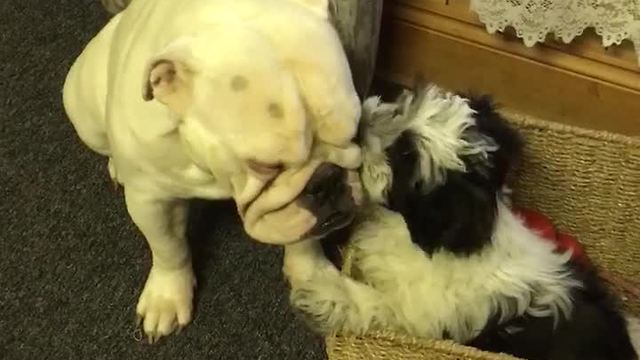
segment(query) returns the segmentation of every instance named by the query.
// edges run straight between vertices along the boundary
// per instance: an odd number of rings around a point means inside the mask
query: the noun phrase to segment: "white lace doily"
[[[548,34],[552,33],[566,43],[570,42],[587,28],[592,27],[601,38],[604,47],[620,43],[627,38],[633,42],[640,62],[640,0],[471,0],[471,9],[476,13],[489,32],[503,31],[508,25],[514,28],[519,38],[523,39],[525,45],[530,47],[539,42],[543,42]]]

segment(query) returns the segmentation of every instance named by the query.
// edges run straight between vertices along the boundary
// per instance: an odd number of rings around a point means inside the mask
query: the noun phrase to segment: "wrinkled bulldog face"
[[[359,147],[349,141],[339,144],[327,144],[318,139],[313,117],[308,114],[295,75],[275,54],[268,44],[249,33],[242,33],[235,42],[222,46],[228,51],[224,54],[212,53],[210,44],[204,44],[195,39],[184,39],[171,45],[149,63],[145,99],[156,99],[168,106],[182,122],[181,126],[191,130],[182,132],[192,151],[202,160],[215,176],[228,181],[246,232],[257,241],[275,244],[286,244],[323,235],[349,223],[356,205],[360,202],[360,183],[356,171],[361,161]],[[344,122],[353,122],[352,126],[337,126],[335,131],[345,131],[355,134],[357,119],[344,118]]]
[[[243,219],[245,230],[254,238],[263,242],[277,244],[287,244],[300,240],[321,237],[350,223],[355,210],[362,200],[360,179],[355,168],[360,161],[359,148],[355,147],[347,149],[334,149],[314,150],[309,161],[302,166],[285,169],[270,182],[263,184],[249,176],[249,182],[255,181],[257,192],[251,191],[254,196],[236,198],[239,211]],[[332,154],[321,154],[326,151],[334,152]],[[252,189],[252,186],[245,186],[244,189]]]

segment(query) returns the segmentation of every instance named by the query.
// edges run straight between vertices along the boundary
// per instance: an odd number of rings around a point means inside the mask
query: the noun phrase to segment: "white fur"
[[[403,118],[397,115],[399,104],[393,104],[381,103],[380,97],[370,97],[364,101],[362,111],[361,127],[363,158],[360,172],[364,188],[369,198],[378,203],[384,203],[389,189],[392,184],[392,172],[385,151],[397,138],[404,128]]]
[[[626,316],[627,324],[627,328],[633,347],[638,355],[640,355],[640,319],[636,317],[630,316]]]
[[[358,283],[351,279],[321,276],[306,282],[294,290],[292,297],[294,305],[312,318],[323,331],[342,331],[359,334],[377,328],[403,331],[412,335],[430,338],[441,338],[445,330],[457,341],[463,342],[472,338],[482,330],[490,317],[498,312],[506,317],[528,313],[535,316],[553,316],[556,320],[563,316],[569,316],[571,309],[570,289],[580,285],[570,277],[566,264],[571,255],[554,253],[554,246],[527,229],[504,205],[500,203],[493,243],[481,252],[469,257],[460,257],[441,249],[430,257],[413,244],[402,216],[378,206],[370,208],[356,228],[350,244],[353,248],[352,276]]]
[[[296,2],[297,2],[307,7],[316,13],[324,19],[329,19],[329,0],[290,0]]]
[[[443,183],[446,179],[445,175],[447,170],[466,171],[465,164],[460,158],[464,155],[479,154],[486,156],[487,151],[495,151],[496,147],[490,145],[484,141],[471,142],[463,136],[464,131],[476,124],[473,116],[474,110],[470,108],[465,98],[446,92],[435,86],[429,86],[422,97],[417,99],[415,107],[407,116],[410,120],[409,127],[417,136],[417,144],[420,155],[420,178],[433,186]]]

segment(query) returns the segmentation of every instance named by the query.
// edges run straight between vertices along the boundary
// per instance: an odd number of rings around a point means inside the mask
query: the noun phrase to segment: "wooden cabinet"
[[[640,68],[631,42],[604,50],[598,36],[589,31],[569,45],[551,39],[530,49],[511,33],[489,35],[469,7],[469,0],[385,0],[377,74],[382,78],[410,86],[418,76],[456,91],[490,94],[504,107],[549,120],[588,128],[640,136]]]

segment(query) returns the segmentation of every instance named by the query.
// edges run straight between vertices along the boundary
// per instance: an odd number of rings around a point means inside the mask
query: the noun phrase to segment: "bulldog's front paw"
[[[180,330],[190,322],[192,318],[193,302],[193,294],[196,281],[190,264],[182,268],[175,270],[166,270],[152,267],[148,278],[137,305],[137,313],[138,325],[142,324],[143,331],[147,335],[149,343],[153,343],[163,336],[169,335],[176,329]]]

